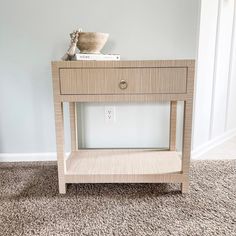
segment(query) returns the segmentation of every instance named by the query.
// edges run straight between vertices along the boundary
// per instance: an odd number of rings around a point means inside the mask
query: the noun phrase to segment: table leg
[[[55,102],[55,115],[56,135],[56,141],[57,151],[58,171],[59,191],[61,194],[65,194],[66,192],[66,186],[64,172],[65,174],[65,166],[66,168],[65,162],[65,158],[64,139],[64,126],[63,107],[63,103],[61,102]]]
[[[182,192],[185,193],[189,191],[189,169],[190,165],[191,145],[191,140],[192,120],[192,100],[188,100],[184,102],[184,115],[183,134],[183,139],[182,158],[182,170],[184,177],[185,180],[183,182],[181,188]]]
[[[70,122],[71,138],[71,151],[76,151],[78,148],[77,130],[77,118],[76,103],[74,102],[70,102],[69,104],[70,118]]]
[[[176,129],[177,113],[177,101],[171,101],[170,106],[170,126],[169,143],[169,147],[170,151],[175,151],[176,149]]]

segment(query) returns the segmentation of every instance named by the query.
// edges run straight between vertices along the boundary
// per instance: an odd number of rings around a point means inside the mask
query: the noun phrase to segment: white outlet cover
[[[115,121],[115,107],[113,106],[105,106],[105,110],[104,114],[105,118],[105,122],[112,123],[116,122]]]

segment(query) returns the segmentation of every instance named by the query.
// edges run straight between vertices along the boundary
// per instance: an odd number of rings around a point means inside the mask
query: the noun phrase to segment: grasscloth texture
[[[56,140],[58,167],[59,193],[66,194],[66,183],[181,183],[181,189],[183,194],[189,192],[189,174],[191,147],[192,113],[193,101],[195,60],[125,60],[121,61],[52,61],[52,73],[56,134]],[[174,163],[168,161],[167,165],[162,162],[166,162],[166,158],[156,158],[147,160],[141,155],[144,161],[135,160],[134,156],[129,150],[124,156],[124,164],[113,162],[122,159],[117,154],[111,153],[107,154],[115,157],[103,159],[104,155],[97,155],[100,151],[83,150],[89,158],[85,158],[86,162],[91,159],[97,168],[94,172],[94,166],[78,163],[79,152],[72,152],[68,159],[72,167],[79,166],[73,173],[65,164],[65,149],[63,113],[64,113],[63,103],[87,102],[126,102],[130,103],[135,102],[171,102],[184,101],[183,126],[182,167],[180,173],[178,168],[173,171],[170,167]],[[170,117],[171,124],[170,131],[170,149],[174,149],[173,141],[175,137],[175,129],[173,123],[176,123],[176,116],[173,108]],[[143,168],[144,164],[150,161],[150,166],[161,166],[165,165],[165,171],[161,168],[161,172]],[[72,143],[72,150],[75,150],[76,137],[74,133],[75,124],[71,125]],[[74,123],[75,117],[74,109],[70,109],[70,120]],[[116,171],[109,173],[105,170],[111,170],[113,166],[123,167]],[[125,158],[127,156],[132,156],[132,162]],[[160,155],[151,151],[150,156]],[[173,152],[173,159],[177,156],[177,152]],[[126,84],[125,89],[121,86],[122,82]],[[125,168],[130,165],[129,171]],[[96,156],[94,159],[94,152]],[[89,166],[88,170],[85,169]]]
[[[227,235],[232,236],[236,234],[236,160],[229,161],[195,161],[191,163],[190,180],[190,193],[181,195],[179,184],[77,184],[69,185],[66,195],[58,195],[57,169],[56,164],[52,162],[30,163],[0,163],[0,235],[4,236],[25,235],[164,235],[208,235]]]

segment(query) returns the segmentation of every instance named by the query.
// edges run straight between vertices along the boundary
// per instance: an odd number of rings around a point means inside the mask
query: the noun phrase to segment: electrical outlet
[[[105,122],[110,123],[114,123],[115,121],[115,107],[113,106],[105,106]]]

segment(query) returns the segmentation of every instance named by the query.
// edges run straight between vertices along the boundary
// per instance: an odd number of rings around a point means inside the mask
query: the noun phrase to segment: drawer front
[[[71,94],[144,94],[167,93],[186,93],[187,81],[187,67],[179,67],[177,68],[92,68],[60,69],[60,89],[62,95]]]

